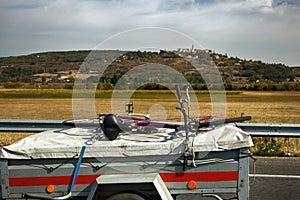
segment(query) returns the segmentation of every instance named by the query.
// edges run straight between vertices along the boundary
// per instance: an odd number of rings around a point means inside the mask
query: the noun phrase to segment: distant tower
[[[195,49],[194,48],[194,44],[192,44],[192,48],[191,50],[193,53]]]

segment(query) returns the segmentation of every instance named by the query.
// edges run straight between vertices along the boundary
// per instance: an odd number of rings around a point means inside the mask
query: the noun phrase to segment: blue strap
[[[73,187],[75,183],[78,173],[82,160],[86,147],[85,145],[83,146],[82,146],[80,154],[78,158],[77,164],[73,175],[72,182],[70,186],[70,192],[72,192]]]

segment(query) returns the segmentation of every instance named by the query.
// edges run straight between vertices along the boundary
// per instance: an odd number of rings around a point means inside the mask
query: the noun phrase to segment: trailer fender
[[[109,200],[126,199],[140,200],[144,200],[144,196],[154,196],[159,197],[163,200],[174,200],[170,193],[168,189],[158,173],[147,173],[145,174],[123,174],[103,175],[99,176],[95,181],[88,196],[88,200],[100,200],[104,199]]]

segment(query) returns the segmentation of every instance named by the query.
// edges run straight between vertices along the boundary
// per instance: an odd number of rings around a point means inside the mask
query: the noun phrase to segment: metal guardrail
[[[237,123],[238,126],[243,130],[247,132],[252,136],[257,137],[292,137],[296,138],[300,137],[300,124],[275,124],[253,123]],[[40,132],[49,130],[54,129],[60,129],[71,128],[63,124],[64,120],[0,120],[0,132]]]
[[[0,120],[0,132],[40,132],[49,130],[53,129],[68,128],[63,125],[62,120]]]
[[[252,136],[255,137],[292,137],[296,138],[300,137],[300,124],[277,124],[257,123],[237,123],[238,126],[243,130],[247,132]]]

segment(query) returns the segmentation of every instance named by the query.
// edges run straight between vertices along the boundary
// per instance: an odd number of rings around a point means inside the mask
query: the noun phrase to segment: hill
[[[264,63],[260,61],[247,60],[220,54],[209,50],[180,49],[176,51],[144,52],[137,51],[135,52],[109,51],[95,51],[105,55],[107,60],[111,59],[114,60],[108,67],[100,81],[106,84],[109,83],[109,89],[129,70],[136,66],[148,63],[158,63],[170,66],[183,74],[195,89],[206,89],[205,84],[200,74],[194,69],[192,64],[196,61],[204,66],[208,66],[214,63],[221,73],[224,81],[225,87],[229,89],[262,90],[300,90],[299,82],[300,72],[299,68],[291,68],[282,64],[274,64]],[[24,56],[6,57],[0,58],[0,82],[2,86],[6,88],[13,87],[37,87],[37,85],[46,85],[51,88],[58,87],[66,87],[71,88],[75,77],[79,70],[93,70],[80,67],[91,51],[69,51],[67,52],[49,52],[33,54]],[[142,89],[162,89],[160,86],[152,85],[147,85]],[[113,59],[117,56],[117,59]]]
[[[298,67],[292,67],[292,69],[294,73],[294,74],[299,81],[300,79],[300,66]]]

